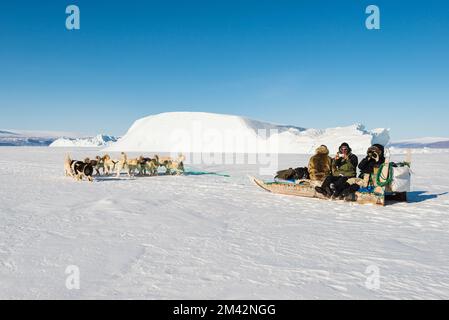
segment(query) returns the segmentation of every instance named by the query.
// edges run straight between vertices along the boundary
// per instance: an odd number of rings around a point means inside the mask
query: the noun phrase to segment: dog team
[[[72,160],[69,154],[65,156],[64,167],[65,176],[69,176],[79,181],[85,179],[91,182],[93,181],[93,175],[108,175],[115,174],[118,178],[123,171],[129,175],[127,176],[141,175],[148,175],[153,176],[159,174],[159,168],[164,168],[165,170],[164,175],[181,175],[184,171],[184,167],[185,155],[179,154],[177,158],[167,157],[160,157],[156,155],[152,158],[142,156],[130,159],[124,152],[122,152],[119,161],[114,161],[109,155],[105,155],[102,157],[96,156],[94,160],[87,158],[84,161]]]

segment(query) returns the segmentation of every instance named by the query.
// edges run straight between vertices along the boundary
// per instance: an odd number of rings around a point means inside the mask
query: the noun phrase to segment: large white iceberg
[[[389,129],[382,129],[366,130],[364,126],[359,124],[343,127],[324,129],[308,129],[287,125],[281,125],[258,121],[239,116],[197,112],[173,112],[154,115],[137,120],[123,137],[103,150],[109,152],[119,151],[132,152],[160,152],[239,153],[265,153],[310,154],[321,144],[327,145],[331,151],[337,150],[339,145],[343,142],[349,143],[355,153],[363,154],[369,146],[375,143],[386,145],[389,141]]]

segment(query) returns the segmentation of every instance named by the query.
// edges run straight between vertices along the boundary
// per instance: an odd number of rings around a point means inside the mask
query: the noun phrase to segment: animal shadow
[[[135,180],[135,179],[127,177],[122,177],[122,178],[114,176],[115,177],[109,176],[111,177],[104,176],[100,176],[102,177],[94,177],[94,181],[99,182],[109,182],[120,181],[131,180]]]

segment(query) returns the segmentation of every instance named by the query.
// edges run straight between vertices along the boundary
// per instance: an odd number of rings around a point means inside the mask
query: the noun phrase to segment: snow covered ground
[[[413,156],[413,175],[411,202],[378,207],[276,195],[265,192],[248,182],[247,174],[258,174],[258,167],[254,165],[195,166],[196,169],[229,173],[230,178],[213,175],[99,179],[93,183],[77,182],[63,176],[63,160],[66,149],[5,147],[0,150],[0,298],[65,299],[93,298],[144,299],[260,299],[299,299],[303,298],[348,299],[449,298],[449,154],[418,154]],[[68,290],[65,285],[68,265],[78,266],[80,271],[80,290]],[[285,155],[280,158],[280,168],[306,164],[309,155]],[[76,159],[98,154],[96,149],[72,149],[71,153]],[[380,279],[378,290],[373,281],[373,271],[379,270]]]

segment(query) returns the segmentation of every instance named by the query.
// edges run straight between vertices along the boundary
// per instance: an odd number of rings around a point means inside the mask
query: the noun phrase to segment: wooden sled
[[[308,180],[300,180],[299,183],[279,182],[265,182],[254,177],[249,177],[251,181],[264,190],[277,194],[289,195],[296,196],[313,198],[317,198],[325,200],[330,200],[320,193],[316,192],[315,187],[321,185],[321,182],[319,182]],[[365,193],[357,192],[351,197],[341,201],[354,202],[361,204],[371,204],[385,206],[385,194],[383,188],[376,188],[376,192],[370,193]]]

